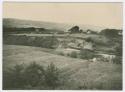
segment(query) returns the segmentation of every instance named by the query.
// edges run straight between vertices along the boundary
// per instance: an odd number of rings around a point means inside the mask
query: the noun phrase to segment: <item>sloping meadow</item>
[[[3,58],[3,75],[4,79],[3,82],[5,86],[4,85],[4,89],[67,89],[71,90],[73,89],[77,90],[81,89],[86,90],[92,89],[93,90],[121,90],[122,88],[122,65],[120,64],[111,64],[107,62],[89,62],[86,60],[73,58],[57,55],[45,52],[42,51],[43,48],[28,46],[7,45],[6,45],[4,45]],[[53,86],[49,84],[48,85],[42,83],[46,83],[45,81],[40,83],[35,85],[36,82],[31,78],[30,74],[33,73],[33,76],[36,72],[32,72],[36,70],[37,68],[32,68],[32,71],[31,71],[31,73],[26,73],[29,74],[29,78],[27,80],[31,79],[31,84],[28,84],[21,86],[16,87],[11,85],[11,87],[6,86],[9,81],[6,81],[6,78],[13,82],[14,83],[19,83],[18,80],[12,79],[12,81],[8,75],[8,70],[10,71],[14,69],[15,72],[15,66],[21,66],[26,67],[26,68],[31,66],[33,62],[35,62],[37,67],[37,65],[47,69],[48,65],[49,65],[52,63],[53,63],[55,68],[56,66],[58,71],[59,68],[59,75],[62,75],[60,76],[56,76],[53,78],[58,78],[53,81],[51,81],[51,77],[47,82],[49,81],[53,84],[57,82],[61,82],[61,85],[57,86]],[[14,72],[9,72],[9,75],[16,76],[16,73]],[[18,69],[20,67],[16,68],[16,72]],[[39,67],[38,70],[39,72]],[[47,73],[50,74],[52,73]],[[14,78],[16,77],[11,77]]]

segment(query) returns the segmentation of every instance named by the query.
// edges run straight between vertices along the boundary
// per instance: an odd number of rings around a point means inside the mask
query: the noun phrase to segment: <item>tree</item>
[[[79,26],[75,26],[68,30],[70,33],[79,33],[80,31],[79,30]]]
[[[82,33],[83,31],[84,30],[80,29],[79,32]]]
[[[59,86],[60,83],[59,78],[60,72],[59,74],[59,69],[56,67],[55,66],[52,62],[49,66],[48,64],[48,67],[46,69],[45,76],[45,80],[46,86],[51,87],[49,88],[54,89],[58,86]]]
[[[99,33],[108,37],[112,37],[110,38],[114,37],[117,37],[118,36],[118,32],[121,30],[113,29],[105,29],[103,30]]]
[[[26,68],[24,71],[24,78],[25,76],[26,85],[31,85],[29,86],[33,87],[41,85],[42,82],[43,84],[44,71],[43,67],[38,64],[34,62],[32,63],[28,66]]]

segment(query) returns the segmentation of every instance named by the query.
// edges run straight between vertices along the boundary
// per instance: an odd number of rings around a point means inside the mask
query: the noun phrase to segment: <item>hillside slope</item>
[[[3,26],[8,27],[15,27],[19,28],[32,27],[44,28],[51,29],[62,30],[60,31],[64,30],[63,31],[68,29],[72,26],[71,25],[60,23],[46,22],[42,21],[38,21],[26,20],[18,19],[8,18],[4,18],[3,21]]]
[[[19,28],[32,27],[38,27],[39,28],[40,27],[41,28],[54,29],[62,31],[66,31],[72,27],[78,24],[73,24],[59,23],[50,22],[40,21],[25,20],[20,19],[8,18],[4,18],[3,21],[3,26],[6,27],[15,27]],[[94,31],[101,31],[101,30],[106,28],[102,27],[89,25],[85,25],[79,24],[77,25],[81,28],[79,29],[83,29],[83,31],[88,30],[86,29],[90,29]]]

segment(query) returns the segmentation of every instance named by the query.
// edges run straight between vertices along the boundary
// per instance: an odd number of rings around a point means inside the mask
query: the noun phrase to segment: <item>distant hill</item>
[[[45,28],[50,29],[54,29],[63,31],[67,30],[71,27],[73,26],[71,25],[60,23],[56,23],[48,22],[38,21],[26,20],[18,19],[8,18],[4,18],[3,21],[3,26],[6,27],[12,27],[21,28],[32,27]]]
[[[71,27],[77,25],[75,24],[76,25],[72,24],[58,23],[51,22],[39,21],[25,20],[20,19],[8,18],[4,18],[3,21],[3,26],[6,27],[14,27],[19,28],[32,27],[45,28],[49,29],[53,29],[61,31],[66,31],[71,28]],[[101,29],[105,29],[106,28],[96,26],[86,25],[78,25],[80,28],[81,29],[84,31],[88,29],[90,29],[97,32],[103,30]]]

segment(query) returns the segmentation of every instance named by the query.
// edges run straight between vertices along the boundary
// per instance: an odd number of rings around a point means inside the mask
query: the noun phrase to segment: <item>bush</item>
[[[30,64],[29,65],[25,67],[24,68],[22,64],[20,65],[16,65],[11,69],[4,71],[3,76],[3,89],[56,89],[57,87],[62,85],[61,81],[63,77],[61,77],[61,74],[59,69],[52,63],[46,67],[46,68],[34,62]]]
[[[44,71],[43,67],[38,64],[37,64],[34,62],[30,64],[30,65],[25,68],[24,73],[24,74],[26,85],[31,85],[29,86],[33,87],[37,86],[43,83]]]
[[[20,65],[16,65],[11,69],[9,69],[3,72],[3,89],[13,89],[23,87],[25,82],[23,75],[23,70],[24,68],[22,64]]]
[[[93,39],[90,37],[89,37],[85,39],[87,42],[93,42]]]
[[[36,37],[32,39],[32,38],[25,35],[21,36],[15,36],[17,35],[13,36],[10,36],[6,37],[8,36],[4,37],[4,43],[7,44],[19,45],[34,46],[42,47],[46,48],[50,48],[54,49],[54,48],[58,47],[58,40],[55,36],[41,37]]]
[[[80,53],[80,58],[83,59],[92,59],[95,55],[96,54],[92,51],[88,50],[83,49],[85,50],[81,50]]]
[[[44,38],[43,43],[42,41],[42,46],[48,48],[52,48],[52,49],[57,47],[58,45],[58,41],[56,37],[53,36],[51,37]]]
[[[100,34],[104,35],[111,38],[116,37],[118,36],[118,32],[123,30],[111,29],[105,29],[101,31]]]
[[[113,63],[118,64],[122,64],[122,57],[118,56],[113,59]]]
[[[62,52],[59,52],[56,54],[64,56],[66,55]]]
[[[72,51],[70,55],[71,57],[76,58],[77,58],[77,53],[74,51]]]
[[[54,37],[36,37],[35,40],[34,46],[42,47],[47,48],[56,48],[58,44],[58,40]]]
[[[115,47],[115,54],[119,56],[122,56],[124,54],[122,53],[123,49],[122,43],[121,41],[117,47]]]
[[[60,81],[59,77],[60,77],[59,69],[56,67],[55,66],[52,62],[49,66],[48,64],[48,66],[45,71],[46,71],[45,74],[45,82],[46,86],[47,86],[52,89],[54,89],[58,86],[60,85]]]

